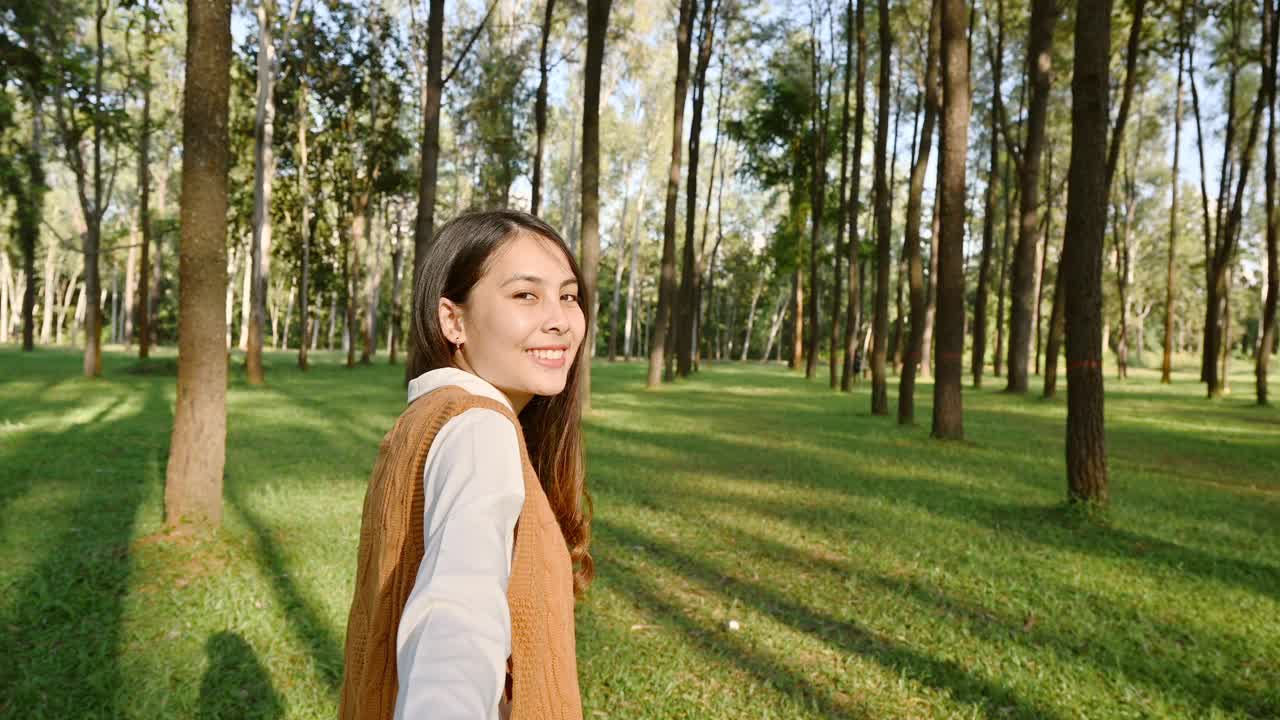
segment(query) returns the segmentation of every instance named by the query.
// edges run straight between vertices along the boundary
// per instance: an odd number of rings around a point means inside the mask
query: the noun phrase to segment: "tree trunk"
[[[397,364],[398,359],[399,339],[402,332],[402,307],[401,298],[403,291],[403,274],[405,250],[402,234],[402,209],[398,209],[395,226],[395,244],[393,254],[393,287],[391,301],[391,318],[387,344],[388,348],[388,360],[391,365]]]
[[[845,219],[849,212],[846,191],[848,176],[848,137],[850,118],[849,98],[852,81],[854,37],[853,16],[853,0],[847,0],[845,16],[845,61],[843,71],[843,97],[840,132],[841,154],[838,193],[837,232],[835,251],[833,255],[833,288],[830,314],[831,318],[829,341],[829,385],[832,390],[837,389],[840,328],[839,319],[843,288],[842,264],[845,238]],[[850,243],[856,242],[854,238],[850,237]]]
[[[331,292],[331,303],[329,311],[329,325],[328,329],[326,349],[332,351],[334,347],[334,337],[336,330],[337,306],[337,291]]]
[[[1060,253],[1057,273],[1055,279],[1049,331],[1046,343],[1046,349],[1044,369],[1043,397],[1047,399],[1055,396],[1056,392],[1057,369],[1065,328],[1064,305],[1065,301],[1064,268],[1062,261],[1062,253]],[[1064,237],[1064,249],[1066,241]]]
[[[583,276],[590,298],[598,298],[598,282],[600,245],[599,230],[599,191],[600,145],[599,139],[600,87],[605,51],[605,45],[612,0],[587,0],[588,30],[586,57],[582,138],[582,241],[581,255]],[[591,406],[591,368],[589,363],[581,374],[580,394],[582,410],[587,412]],[[594,311],[589,318],[584,341],[589,351],[595,348],[597,320]]]
[[[822,243],[821,239],[826,197],[827,133],[829,123],[830,73],[824,87],[821,78],[821,58],[819,50],[819,30],[815,19],[811,29],[811,73],[813,98],[810,109],[811,117],[811,127],[814,137],[812,177],[810,188],[811,225],[808,320],[809,330],[806,353],[805,372],[806,379],[812,379],[816,371],[817,356],[820,345],[820,294],[818,268],[818,257]]]
[[[641,239],[640,228],[645,209],[646,192],[648,185],[642,180],[640,197],[631,232],[630,255],[626,302],[626,314],[624,328],[624,358],[628,360],[633,356],[633,325],[639,318],[639,314],[634,311],[639,285],[639,248]]]
[[[231,349],[232,325],[234,298],[234,285],[230,280],[239,261],[238,254],[238,248],[233,247],[227,262],[227,273],[229,280],[226,284],[224,309],[225,315],[225,338],[226,348],[229,354]]]
[[[655,387],[661,382],[666,353],[667,337],[671,323],[675,299],[675,238],[685,99],[688,92],[690,39],[695,7],[694,0],[680,0],[676,42],[677,46],[677,62],[674,92],[671,159],[666,192],[663,233],[663,246],[660,270],[659,295],[655,321],[651,329],[647,382],[647,387]]]
[[[1231,268],[1234,264],[1242,221],[1244,194],[1249,176],[1254,147],[1261,123],[1262,112],[1270,95],[1267,91],[1259,91],[1252,108],[1245,144],[1241,149],[1239,167],[1234,194],[1228,205],[1224,195],[1219,203],[1220,209],[1226,207],[1225,221],[1220,225],[1211,260],[1211,281],[1208,286],[1208,313],[1205,337],[1205,357],[1211,359],[1206,364],[1208,397],[1220,397],[1226,390],[1226,370],[1219,371],[1216,360],[1225,349],[1224,337],[1229,329],[1227,324]],[[1275,83],[1275,74],[1270,62],[1272,40],[1277,34],[1279,13],[1270,12],[1270,22],[1263,22],[1262,45],[1263,70],[1261,88],[1266,89]],[[1231,143],[1227,141],[1225,153],[1230,154]],[[1238,21],[1235,34],[1240,34]]]
[[[618,322],[621,309],[621,289],[624,261],[626,257],[627,242],[626,221],[630,204],[630,181],[631,169],[629,165],[623,170],[627,189],[624,193],[622,212],[617,222],[616,255],[615,260],[614,279],[610,309],[610,319],[607,355],[609,363],[616,362],[618,347]]]
[[[1034,306],[1036,255],[1039,242],[1039,188],[1041,155],[1044,144],[1050,86],[1053,33],[1058,11],[1053,0],[1032,0],[1025,73],[1032,88],[1028,105],[1026,139],[1018,167],[1020,215],[1018,239],[1014,252],[1012,277],[1007,386],[1007,392],[1024,393],[1028,388],[1028,369]]]
[[[972,358],[973,387],[981,389],[985,365],[987,334],[987,307],[994,239],[995,217],[997,206],[995,188],[999,174],[999,144],[1000,138],[997,106],[1002,102],[1001,84],[1002,80],[1004,31],[1003,14],[1003,2],[998,1],[995,46],[992,56],[992,78],[993,94],[991,107],[989,111],[990,137],[989,153],[990,159],[984,198],[984,211],[982,237],[982,246],[974,308]],[[1001,289],[998,293],[1002,292],[1003,272],[1002,268]]]
[[[40,343],[45,346],[53,340],[54,324],[54,313],[57,306],[57,289],[59,284],[57,258],[58,244],[52,243],[46,248],[43,277],[43,301]]]
[[[857,60],[856,77],[857,93],[854,120],[853,178],[848,214],[849,232],[847,249],[849,279],[846,306],[844,333],[844,361],[841,376],[841,389],[846,392],[851,391],[854,378],[853,360],[856,353],[855,343],[861,316],[862,287],[859,274],[863,266],[860,257],[861,239],[858,232],[858,223],[861,207],[861,167],[865,109],[866,49],[866,38],[864,22],[864,0],[857,0],[853,30],[857,44]]]
[[[910,317],[908,338],[903,356],[898,397],[898,423],[911,425],[914,421],[914,395],[915,381],[920,363],[924,331],[926,324],[926,295],[920,244],[921,207],[924,181],[932,146],[937,112],[940,108],[938,71],[941,24],[942,0],[932,0],[930,14],[928,38],[925,55],[924,101],[923,118],[918,147],[910,174],[904,245],[904,254],[909,282]]]
[[[746,323],[744,338],[740,355],[740,361],[745,363],[748,359],[751,338],[752,336],[757,305],[764,286],[765,277],[763,271],[755,284]]]
[[[417,287],[420,280],[421,262],[426,256],[434,236],[434,222],[437,187],[441,94],[444,85],[442,80],[444,0],[430,0],[428,22],[427,75],[427,87],[423,113],[423,130],[420,153],[420,174],[414,236],[413,286]],[[411,333],[406,366],[406,382],[427,370],[419,350],[413,345]],[[410,306],[410,317],[416,317],[416,313],[431,310]]]
[[[935,201],[932,211],[930,250],[930,267],[926,285],[924,325],[920,353],[920,372],[927,377],[934,372],[933,363],[934,331],[937,304],[940,227],[940,202]]]
[[[307,81],[302,80],[299,84],[297,139],[297,154],[299,199],[302,205],[301,211],[303,240],[300,262],[299,293],[300,342],[297,362],[299,369],[305,372],[309,367],[308,354],[309,350],[310,302],[310,251],[317,228],[317,219],[313,214],[310,201],[308,177],[308,130],[310,118]],[[307,70],[305,62],[301,72],[306,76]]]
[[[43,97],[33,92],[31,96],[31,132],[30,143],[23,159],[26,171],[22,193],[26,197],[17,214],[17,234],[23,258],[23,269],[26,279],[22,300],[22,347],[25,352],[34,351],[34,310],[37,279],[35,267],[35,252],[39,244],[40,226],[43,216],[44,197],[46,190],[42,156],[43,126],[41,108]],[[45,306],[42,327],[42,343],[47,343],[48,323],[50,318],[49,289],[56,285],[55,270],[51,263],[46,262],[46,273],[42,280],[45,285]],[[52,245],[47,253],[53,257],[54,251]]]
[[[1001,260],[998,287],[996,339],[993,361],[993,376],[1001,377],[1004,358],[1004,342],[1006,318],[1005,307],[1007,280],[1009,265],[1009,253],[1012,242],[1012,231],[1014,223],[1014,202],[1017,196],[1011,197],[1012,175],[1012,154],[1007,152],[1003,182],[1003,201],[1005,213],[1002,235]]]
[[[966,158],[970,111],[969,44],[964,0],[942,0],[942,35],[943,107],[939,159],[939,224],[936,256],[938,309],[936,327],[935,373],[932,436],[941,439],[960,440],[964,437],[961,384],[964,341],[964,262],[963,251],[966,211]]]
[[[1272,83],[1264,88],[1267,94],[1268,126],[1265,167],[1266,247],[1266,292],[1262,312],[1263,316],[1255,362],[1256,400],[1258,405],[1266,405],[1268,401],[1268,365],[1276,340],[1277,296],[1280,292],[1280,249],[1278,239],[1280,235],[1280,217],[1277,213],[1275,193],[1277,160],[1275,144],[1276,122],[1275,109],[1276,95],[1275,76],[1277,64],[1277,38],[1272,36],[1267,61],[1270,65]],[[1277,14],[1277,8],[1272,5],[1272,0],[1264,0],[1264,24],[1268,24]],[[1171,240],[1170,265],[1172,269],[1172,244]]]
[[[144,0],[143,11],[144,64],[142,81],[143,99],[141,122],[138,143],[138,157],[139,225],[141,232],[141,277],[136,286],[137,292],[139,359],[149,358],[151,330],[149,312],[149,268],[152,225],[150,206],[151,185],[150,181],[151,101],[152,80],[150,71],[151,59],[151,16],[148,1]],[[130,310],[128,322],[132,323],[132,297],[134,290],[130,289]],[[131,251],[131,272],[133,259]]]
[[[888,0],[877,0],[878,12],[878,35],[880,50],[878,119],[876,131],[874,198],[877,229],[877,275],[876,279],[872,361],[873,384],[871,396],[871,410],[874,415],[888,415],[886,364],[888,317],[891,221],[889,203],[889,190],[886,177],[887,149],[890,98],[889,76],[892,42],[890,31]]]
[[[531,214],[538,215],[541,206],[544,147],[546,131],[549,69],[548,62],[548,46],[554,14],[554,0],[546,0],[542,25],[539,55],[539,84],[537,90],[535,104],[535,129],[536,137],[533,170],[531,182],[532,189]]]
[[[676,315],[676,360],[677,374],[681,377],[688,377],[692,367],[693,341],[693,327],[696,311],[696,264],[695,237],[700,140],[707,74],[714,44],[716,5],[714,0],[706,0],[701,12],[698,36],[698,50],[692,84],[691,117],[688,144],[688,175],[686,183],[685,238],[682,255],[681,278]]]
[[[1172,356],[1176,270],[1176,250],[1179,179],[1180,144],[1182,120],[1183,59],[1186,46],[1185,13],[1186,0],[1182,0],[1179,7],[1177,71],[1175,103],[1173,156],[1171,175],[1171,200],[1169,220],[1169,237],[1167,251],[1167,275],[1161,384],[1171,384]],[[1268,151],[1272,150],[1269,139]],[[1268,181],[1268,189],[1272,185]]]
[[[765,351],[761,358],[761,362],[767,362],[770,354],[773,352],[778,335],[781,328],[782,322],[787,305],[786,301],[788,296],[785,288],[779,295],[779,299],[772,314],[773,318],[771,323]]]
[[[225,459],[226,422],[225,407],[227,364],[224,342],[224,310],[227,196],[227,175],[229,155],[228,118],[231,56],[230,7],[228,0],[197,0],[188,5],[186,76],[183,109],[183,151],[179,317],[179,359],[177,397],[165,487],[165,517],[169,524],[198,523],[214,527],[220,524],[223,467]]]
[[[250,285],[250,310],[248,340],[246,351],[246,381],[252,385],[259,385],[265,382],[262,358],[266,295],[269,270],[272,237],[271,204],[275,165],[273,149],[274,121],[274,89],[276,53],[272,36],[272,25],[275,14],[274,0],[258,0],[255,10],[259,26],[257,66],[257,93],[255,123],[254,166],[254,204],[251,255],[252,279]]]
[[[1045,231],[1039,245],[1038,253],[1039,257],[1036,278],[1035,315],[1034,325],[1035,329],[1035,347],[1034,370],[1037,375],[1041,375],[1041,361],[1043,345],[1042,320],[1043,291],[1045,279],[1047,260],[1052,237],[1053,190],[1052,186],[1053,164],[1053,147],[1050,143],[1046,149],[1046,170],[1043,177],[1046,205],[1044,221]]]
[[[252,266],[253,258],[251,250],[251,241],[246,246],[244,255],[245,261],[241,276],[240,313],[241,320],[238,346],[241,351],[247,351],[248,343],[250,323],[253,273]]]
[[[1101,271],[1107,200],[1105,146],[1098,140],[1107,134],[1111,16],[1111,0],[1080,0],[1076,13],[1071,111],[1072,136],[1064,249],[1061,271],[1065,276],[1068,417],[1066,424],[1066,459],[1069,500],[1105,506],[1110,498],[1105,440],[1102,362],[1102,298]]]

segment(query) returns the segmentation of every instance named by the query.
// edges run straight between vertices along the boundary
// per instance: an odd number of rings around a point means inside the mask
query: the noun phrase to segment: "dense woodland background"
[[[651,386],[717,360],[779,360],[844,390],[869,375],[872,413],[889,414],[886,387],[896,376],[899,421],[913,423],[915,377],[935,375],[933,435],[962,438],[961,370],[976,387],[995,376],[1013,392],[1055,392],[1060,376],[1079,377],[1067,424],[1071,497],[1106,501],[1101,379],[1123,382],[1129,368],[1197,363],[1208,396],[1252,391],[1265,404],[1268,358],[1276,351],[1275,74],[1276,9],[1271,0],[1081,2],[920,0],[764,3],[734,0],[443,3],[266,0],[230,7],[229,105],[223,150],[228,163],[225,245],[191,259],[191,278],[202,278],[200,327],[216,322],[226,347],[243,350],[249,381],[268,384],[261,348],[294,349],[304,370],[309,350],[342,348],[349,364],[403,361],[414,262],[443,220],[473,208],[529,208],[562,230],[594,289],[593,357],[648,358]],[[85,374],[99,374],[103,343],[148,350],[180,339],[184,244],[183,208],[183,104],[207,100],[190,58],[223,62],[188,39],[225,35],[227,3],[213,3],[213,25],[168,0],[15,0],[1,12],[0,342],[83,346]],[[1227,387],[1229,366],[1253,364],[1255,388]],[[187,119],[218,130],[217,106]]]

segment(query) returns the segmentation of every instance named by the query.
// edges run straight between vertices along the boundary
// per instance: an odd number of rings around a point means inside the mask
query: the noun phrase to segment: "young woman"
[[[590,499],[585,489],[578,392],[589,303],[577,264],[556,231],[530,214],[502,211],[462,215],[441,228],[425,258],[414,291],[413,356],[407,408],[383,441],[364,502],[354,598],[348,623],[340,717],[347,719],[382,718],[578,720],[582,717],[574,642],[574,602],[593,577],[589,552]]]

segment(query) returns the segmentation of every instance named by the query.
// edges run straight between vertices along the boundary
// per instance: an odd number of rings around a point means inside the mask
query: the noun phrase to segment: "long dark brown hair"
[[[560,234],[541,219],[524,212],[505,210],[470,213],[458,216],[440,228],[424,258],[419,259],[418,279],[414,286],[409,378],[438,368],[454,366],[453,349],[440,326],[438,308],[440,297],[464,306],[474,285],[483,277],[495,252],[520,234],[527,233],[555,244],[563,253],[578,283],[578,303],[590,328],[592,302],[578,264]],[[534,396],[518,415],[529,457],[558,522],[574,565],[574,587],[576,595],[582,595],[594,576],[594,565],[589,549],[592,501],[585,485],[585,467],[581,426],[580,388],[586,345],[584,337],[572,364],[564,390],[555,396]]]

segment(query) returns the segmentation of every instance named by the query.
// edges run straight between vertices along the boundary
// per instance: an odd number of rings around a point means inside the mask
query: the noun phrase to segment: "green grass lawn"
[[[1252,381],[1239,362],[1232,397],[1209,403],[1191,373],[1164,387],[1146,370],[1122,384],[1108,377],[1107,420],[1114,508],[1104,523],[1064,509],[1063,402],[1006,396],[995,389],[965,392],[967,442],[944,444],[928,439],[930,386],[920,388],[917,428],[870,416],[866,383],[850,397],[772,366],[708,366],[696,379],[647,393],[642,364],[597,364],[587,429],[598,579],[578,610],[579,663],[587,718],[964,718],[1280,717],[1280,411],[1252,405]],[[28,354],[0,348],[0,718],[329,718],[335,716],[363,490],[381,438],[403,406],[402,369],[381,364],[347,371],[328,353],[308,375],[295,370],[291,354],[269,354],[268,387],[248,388],[237,364],[230,388],[224,528],[215,538],[172,535],[162,524],[163,483],[174,396],[175,360],[167,353],[144,367],[123,353],[106,353],[102,379],[82,379],[79,354],[50,349]]]

